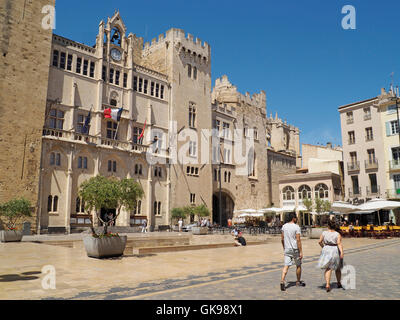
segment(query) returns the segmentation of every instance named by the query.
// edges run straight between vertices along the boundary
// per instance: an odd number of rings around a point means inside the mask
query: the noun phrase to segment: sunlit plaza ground
[[[235,299],[239,300],[262,299],[400,299],[400,287],[398,286],[400,257],[399,253],[400,239],[344,238],[345,264],[353,266],[355,271],[354,288],[345,290],[335,288],[336,279],[332,279],[332,292],[326,293],[324,289],[323,271],[315,268],[321,250],[317,240],[303,239],[304,258],[302,279],[306,282],[306,287],[302,288],[293,286],[295,279],[294,267],[290,269],[287,279],[288,289],[282,293],[279,288],[280,275],[283,262],[283,254],[279,236],[264,235],[246,236],[248,241],[266,241],[265,243],[243,247],[230,247],[185,251],[144,254],[140,255],[129,248],[121,258],[97,259],[87,257],[80,235],[56,236],[26,237],[21,243],[0,243],[0,299],[177,299]],[[193,235],[182,233],[182,237],[189,237],[191,244],[222,243],[234,242],[231,235]],[[55,269],[55,289],[50,289],[42,270],[45,265]],[[145,237],[179,237],[178,233],[166,233],[134,234],[127,235],[130,240]],[[76,240],[63,245],[55,245],[55,239],[64,240]],[[53,240],[52,244],[45,244],[45,240]]]

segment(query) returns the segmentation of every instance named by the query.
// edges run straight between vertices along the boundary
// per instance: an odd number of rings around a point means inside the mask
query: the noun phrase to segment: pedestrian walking
[[[178,229],[180,233],[182,230],[183,221],[181,217],[178,222]]]
[[[301,236],[301,232],[300,228],[297,224],[297,218],[296,213],[292,212],[289,215],[289,222],[283,225],[281,232],[281,240],[284,251],[284,266],[282,272],[280,287],[282,291],[286,291],[285,280],[289,267],[295,264],[296,266],[296,275],[297,277],[296,286],[305,286],[305,283],[301,279],[301,266],[303,255],[302,246],[300,236]]]
[[[337,287],[342,289],[341,280],[341,270],[343,267],[343,260],[344,254],[342,242],[342,238],[339,232],[336,231],[337,228],[336,223],[333,219],[328,222],[328,231],[324,231],[320,237],[319,244],[322,248],[321,256],[318,262],[318,267],[325,270],[324,273],[326,284],[326,291],[330,293],[331,289],[330,282],[332,270],[334,270],[336,275],[337,281]]]
[[[147,233],[147,221],[148,220],[144,219],[142,225],[142,233]]]

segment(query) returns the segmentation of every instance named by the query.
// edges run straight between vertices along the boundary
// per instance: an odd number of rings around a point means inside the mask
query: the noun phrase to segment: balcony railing
[[[376,159],[368,159],[370,160],[365,160],[365,169],[368,170],[374,169],[378,169],[378,160]]]
[[[373,140],[373,135],[366,135],[365,137],[365,141],[368,142],[369,141],[373,141],[374,139]]]
[[[362,193],[361,192],[361,188],[349,188],[349,197],[351,198],[356,197],[360,197]]]
[[[43,128],[43,136],[48,138],[67,141],[70,140],[74,141],[78,141],[89,144],[98,145],[106,147],[110,147],[117,148],[128,151],[138,152],[140,153],[148,151],[148,146],[137,144],[131,142],[92,136],[81,133],[76,132],[57,129],[49,128]]]
[[[364,120],[370,120],[371,118],[371,114],[365,114],[364,116]]]
[[[400,170],[400,160],[393,160],[389,161],[389,169],[392,170]]]
[[[346,118],[346,123],[349,124],[350,124],[354,123],[354,119],[352,118],[348,118],[347,120]]]
[[[348,172],[349,171],[359,171],[360,169],[360,162],[358,161],[355,161],[347,163]]]
[[[388,199],[400,199],[400,188],[398,189],[387,189],[386,191],[386,195]]]
[[[380,194],[380,186],[375,186],[371,187],[367,186],[366,188],[366,192],[367,196],[376,196]]]
[[[355,144],[355,139],[349,139],[348,142],[349,145]]]

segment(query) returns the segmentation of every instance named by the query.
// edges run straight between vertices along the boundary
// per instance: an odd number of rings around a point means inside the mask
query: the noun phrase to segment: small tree
[[[7,202],[0,206],[0,215],[5,217],[7,220],[6,225],[9,230],[15,230],[16,224],[24,217],[31,217],[31,204],[28,200],[24,198],[14,199]]]
[[[327,200],[325,200],[324,202],[323,200],[322,207],[323,212],[330,212],[331,210],[332,204]]]
[[[180,218],[185,219],[187,215],[185,211],[184,212],[183,208],[173,208],[171,211],[171,218],[174,219],[179,220]]]
[[[182,209],[186,216],[188,216],[191,218],[191,222],[194,218],[195,214],[195,207],[190,205],[183,207]]]
[[[99,220],[103,223],[104,227],[103,234],[107,234],[107,226],[109,222],[104,221],[99,214],[99,212],[102,208],[107,209],[116,209],[116,214],[110,222],[114,222],[120,214],[122,206],[129,210],[133,210],[137,204],[137,200],[143,197],[144,193],[142,187],[132,179],[126,179],[120,180],[113,178],[107,178],[103,176],[97,176],[88,180],[81,184],[79,194],[85,204],[85,210],[89,212],[94,209]],[[94,236],[98,236],[95,231],[93,225],[91,228]]]
[[[208,217],[210,216],[210,212],[208,208],[203,204],[194,208],[194,214],[198,217],[198,221],[202,220],[201,219],[201,218]]]
[[[312,211],[313,207],[313,203],[311,199],[307,198],[306,198],[304,199],[303,200],[303,204],[306,208],[308,213],[310,213]]]

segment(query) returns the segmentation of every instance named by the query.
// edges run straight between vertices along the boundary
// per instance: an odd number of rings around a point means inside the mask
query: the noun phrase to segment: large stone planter
[[[88,257],[99,258],[111,257],[115,257],[123,255],[127,240],[127,236],[119,236],[111,237],[95,238],[91,236],[83,238],[83,241]]]
[[[208,234],[208,227],[192,227],[192,234],[195,235],[204,235]]]
[[[23,235],[22,231],[16,231],[10,230],[12,231],[8,231],[2,230],[4,231],[0,231],[0,242],[20,242],[22,239]]]
[[[329,229],[325,228],[311,228],[310,239],[319,239],[323,232],[323,231],[327,231]]]

